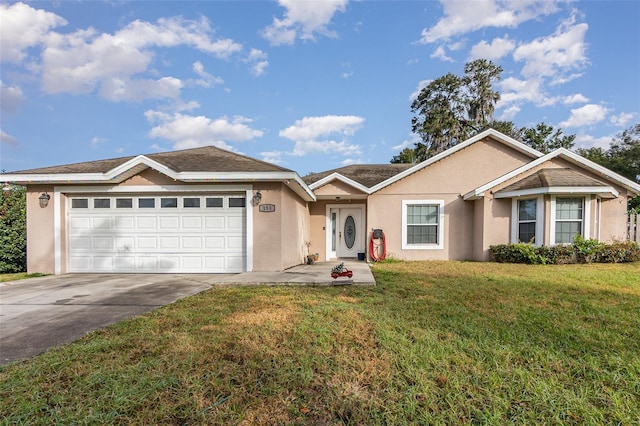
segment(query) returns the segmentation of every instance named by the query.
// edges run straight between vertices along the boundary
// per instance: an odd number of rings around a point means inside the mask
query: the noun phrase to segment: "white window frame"
[[[544,197],[541,195],[536,197],[518,197],[512,199],[511,243],[518,243],[519,229],[519,210],[518,205],[520,201],[535,199],[536,203],[535,237],[534,244],[536,246],[541,246],[544,242]]]
[[[556,238],[555,234],[556,228],[556,202],[557,198],[578,198],[582,200],[583,206],[583,212],[581,232],[582,237],[586,239],[590,238],[590,224],[591,208],[590,204],[591,198],[590,196],[577,196],[573,194],[567,194],[563,195],[551,195],[550,220],[550,245],[554,245],[557,244],[555,240]],[[564,244],[571,244],[569,243],[561,243]]]
[[[402,250],[440,250],[444,249],[444,228],[445,224],[444,219],[445,216],[444,211],[444,200],[402,200]],[[407,226],[408,228],[407,214],[409,205],[434,205],[438,206],[439,212],[437,231],[438,244],[408,244],[407,239]]]

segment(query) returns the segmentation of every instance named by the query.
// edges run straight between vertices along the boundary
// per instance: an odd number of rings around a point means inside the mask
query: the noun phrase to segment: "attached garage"
[[[214,193],[206,194],[161,194],[75,195],[68,197],[67,237],[68,257],[68,272],[214,273],[246,271],[247,254],[246,197],[244,193],[219,194]]]
[[[69,273],[235,273],[255,271],[278,271],[302,263],[307,255],[309,238],[308,203],[315,200],[315,195],[295,171],[211,146],[197,148],[32,169],[1,175],[4,181],[27,186],[27,268],[29,272],[64,274]]]

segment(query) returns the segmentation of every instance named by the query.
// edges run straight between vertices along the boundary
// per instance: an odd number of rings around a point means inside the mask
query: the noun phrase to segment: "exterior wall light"
[[[252,201],[253,201],[253,205],[257,205],[261,202],[262,198],[262,195],[259,189],[254,195]]]
[[[42,193],[38,199],[39,200],[39,204],[41,208],[46,208],[48,205],[50,199],[50,195],[49,194],[45,192],[46,193]]]

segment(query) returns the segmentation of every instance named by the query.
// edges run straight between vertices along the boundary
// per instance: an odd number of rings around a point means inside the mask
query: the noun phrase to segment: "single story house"
[[[250,271],[279,271],[304,262],[309,253],[318,253],[321,260],[381,255],[382,237],[370,242],[375,228],[383,231],[386,254],[398,259],[489,260],[489,245],[521,241],[547,245],[570,243],[576,234],[604,241],[625,240],[627,199],[640,195],[640,185],[568,150],[559,149],[545,155],[495,130],[487,130],[419,164],[352,165],[303,177],[291,170],[214,147],[207,147],[19,171],[0,175],[0,181],[27,186],[27,255],[29,272],[55,273],[108,272],[138,272],[220,273]]]

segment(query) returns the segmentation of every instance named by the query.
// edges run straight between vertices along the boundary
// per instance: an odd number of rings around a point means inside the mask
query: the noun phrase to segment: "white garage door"
[[[184,273],[203,273],[244,272],[246,263],[246,218],[245,195],[241,194],[192,195],[74,196],[69,199],[67,227],[68,233],[69,272],[128,272],[151,273],[161,272]]]

